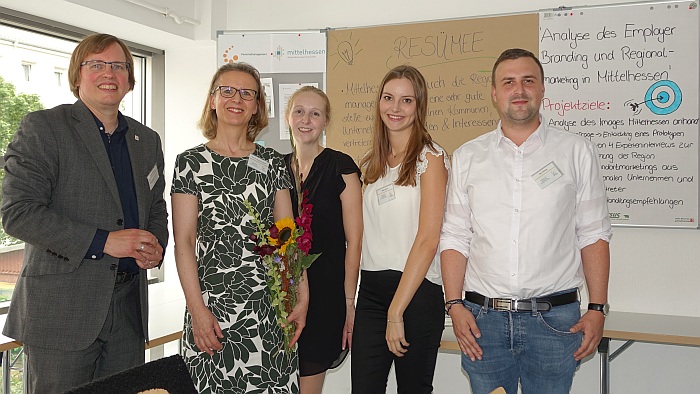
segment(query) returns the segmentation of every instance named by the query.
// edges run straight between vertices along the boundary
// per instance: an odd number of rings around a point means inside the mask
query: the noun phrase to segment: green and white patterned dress
[[[183,355],[199,393],[299,393],[296,351],[289,356],[283,350],[283,333],[276,323],[266,283],[266,270],[260,257],[252,251],[254,244],[247,238],[253,231],[243,200],[251,201],[264,223],[272,224],[274,196],[278,190],[291,188],[291,182],[282,156],[272,149],[256,145],[253,157],[235,158],[220,155],[201,145],[177,155],[171,192],[198,196],[198,216],[196,254],[200,284],[204,301],[217,319],[223,332],[222,349],[211,356],[198,350],[194,342],[191,315],[186,310],[183,337]]]

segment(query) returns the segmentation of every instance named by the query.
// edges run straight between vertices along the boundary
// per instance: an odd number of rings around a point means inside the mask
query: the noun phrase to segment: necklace
[[[395,154],[391,153],[393,154],[391,154],[393,159],[397,158],[397,156],[401,155],[406,151],[404,150],[403,150]]]

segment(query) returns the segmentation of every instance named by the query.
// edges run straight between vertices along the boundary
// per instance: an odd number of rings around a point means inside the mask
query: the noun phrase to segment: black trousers
[[[408,350],[403,357],[398,357],[389,351],[386,341],[387,313],[401,278],[401,272],[391,270],[381,271],[367,271],[363,270],[356,309],[351,358],[352,362],[352,392],[356,394],[385,394],[388,375],[393,362],[397,380],[398,393],[432,393],[433,388],[432,384],[437,355],[444,326],[444,298],[442,287],[424,279],[403,315],[406,339],[409,344]]]

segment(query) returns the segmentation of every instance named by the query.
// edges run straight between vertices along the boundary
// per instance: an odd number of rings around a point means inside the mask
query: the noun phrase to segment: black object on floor
[[[128,370],[109,376],[94,381],[75,388],[64,394],[133,394],[152,389],[163,389],[172,394],[198,394],[188,370],[180,354],[162,358]]]

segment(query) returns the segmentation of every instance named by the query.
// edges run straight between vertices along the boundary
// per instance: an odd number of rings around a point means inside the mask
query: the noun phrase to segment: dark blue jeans
[[[482,360],[471,361],[466,355],[462,354],[462,368],[468,373],[473,394],[487,394],[501,385],[508,394],[517,394],[519,379],[523,394],[562,394],[570,392],[575,370],[578,364],[573,355],[582,342],[582,333],[571,334],[568,330],[580,319],[580,302],[554,307],[550,311],[526,312],[508,312],[486,309],[482,306],[464,300],[464,305],[473,313],[482,336],[477,341],[483,352]]]
[[[402,273],[397,271],[363,271],[357,302],[351,356],[352,364],[352,392],[356,394],[385,394],[388,375],[393,362],[397,379],[398,393],[432,393],[433,388],[432,384],[436,361],[444,324],[444,301],[442,287],[424,279],[412,299],[403,315],[406,340],[409,344],[408,350],[403,357],[397,357],[389,351],[386,341],[387,312],[399,283]]]

